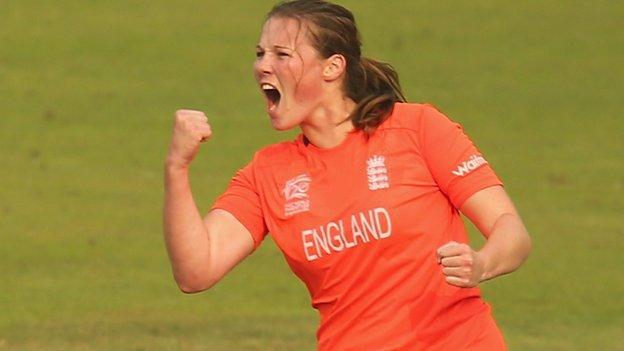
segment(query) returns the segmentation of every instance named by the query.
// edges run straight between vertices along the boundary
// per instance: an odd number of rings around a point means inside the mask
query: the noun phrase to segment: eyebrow
[[[290,47],[279,45],[275,45],[272,47],[279,49],[286,49],[292,51],[295,49]],[[265,50],[264,48],[259,45],[256,45],[256,49],[259,50]]]

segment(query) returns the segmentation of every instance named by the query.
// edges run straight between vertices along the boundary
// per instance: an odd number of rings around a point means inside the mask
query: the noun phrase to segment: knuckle
[[[183,116],[187,114],[188,112],[188,110],[184,109],[178,109],[175,114],[178,116]]]
[[[188,123],[188,115],[184,114],[178,114],[180,115],[176,115],[176,122],[180,124],[185,125]]]

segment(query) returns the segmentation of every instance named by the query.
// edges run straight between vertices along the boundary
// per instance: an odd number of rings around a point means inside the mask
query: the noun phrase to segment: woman
[[[295,274],[303,280],[310,292],[313,306],[320,311],[321,323],[317,333],[319,350],[505,350],[503,339],[477,287],[479,283],[517,269],[530,252],[530,240],[523,223],[491,167],[459,127],[430,105],[405,104],[396,73],[389,65],[361,57],[359,36],[352,14],[341,6],[315,0],[300,0],[279,4],[268,14],[256,51],[254,75],[265,98],[272,127],[280,131],[299,126],[302,132],[296,140],[276,144],[258,151],[249,164],[240,170],[205,218],[201,217],[194,202],[188,180],[188,168],[199,147],[212,133],[206,117],[201,111],[178,110],[165,171],[165,237],[176,281],[183,292],[197,292],[210,288],[259,245],[269,231]],[[469,246],[459,211],[466,215],[488,239],[478,252]]]

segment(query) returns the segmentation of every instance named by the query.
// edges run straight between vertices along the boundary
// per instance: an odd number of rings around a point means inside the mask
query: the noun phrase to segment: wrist
[[[183,173],[187,173],[189,168],[189,164],[183,160],[181,160],[177,158],[171,157],[167,157],[165,161],[165,171],[170,172]]]
[[[486,281],[491,279],[495,276],[494,272],[494,268],[492,266],[492,260],[488,252],[483,249],[477,252],[482,270],[479,278],[479,282]]]

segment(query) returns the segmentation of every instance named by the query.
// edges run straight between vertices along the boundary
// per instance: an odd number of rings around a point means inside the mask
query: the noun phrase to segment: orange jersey
[[[305,142],[302,134],[294,141],[280,143],[260,150],[249,164],[237,172],[226,191],[213,206],[230,212],[251,232],[256,248],[269,231],[292,270],[306,285],[310,293],[313,307],[319,311],[321,320],[317,335],[319,350],[505,350],[503,339],[490,315],[490,307],[481,300],[479,288],[458,288],[448,284],[436,259],[436,249],[450,240],[467,243],[467,234],[457,209],[474,193],[485,188],[502,184],[483,157],[460,127],[429,105],[397,103],[389,118],[368,138],[360,131],[351,132],[341,144],[329,149],[321,149]]]

